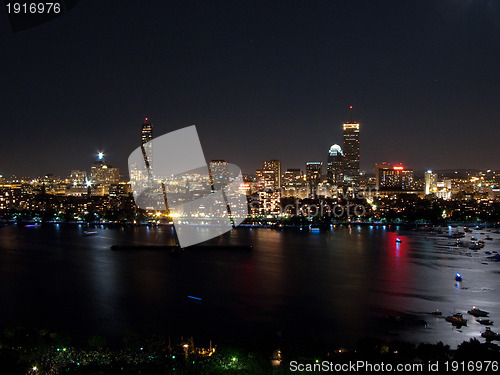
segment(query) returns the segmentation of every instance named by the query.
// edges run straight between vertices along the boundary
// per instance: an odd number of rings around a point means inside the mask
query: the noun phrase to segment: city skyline
[[[36,175],[42,173],[63,174],[72,169],[84,168],[95,152],[103,150],[120,170],[125,170],[127,157],[137,145],[137,124],[147,115],[155,125],[157,136],[195,123],[199,132],[206,159],[224,159],[235,163],[247,172],[254,170],[261,160],[281,159],[283,169],[302,167],[305,161],[324,160],[325,149],[342,142],[341,124],[351,120],[347,108],[354,105],[353,119],[361,124],[361,169],[370,172],[377,161],[402,162],[415,170],[459,168],[478,169],[500,169],[496,139],[500,136],[497,88],[500,84],[500,77],[497,71],[499,32],[500,4],[491,1],[459,2],[448,0],[431,2],[409,1],[399,4],[359,0],[350,2],[292,1],[281,4],[257,1],[238,6],[225,2],[210,3],[191,1],[180,4],[142,4],[139,8],[131,2],[123,2],[119,9],[92,1],[80,3],[70,13],[46,24],[17,33],[12,32],[5,16],[0,19],[1,40],[5,53],[0,57],[3,105],[0,111],[3,132],[0,142],[4,157],[0,166],[0,174]]]
[[[79,168],[74,167],[59,174],[50,172],[48,173],[37,173],[30,175],[17,173],[7,174],[0,173],[0,178],[8,179],[14,177],[17,179],[33,179],[50,176],[61,178],[71,178],[72,172],[83,172],[87,173],[92,171],[92,167],[96,162],[103,161],[106,154],[100,151],[90,156],[86,166]],[[458,167],[442,168],[424,168],[420,169],[411,168],[422,177],[428,172],[441,173],[448,173],[487,172],[500,173],[500,169],[492,169],[487,167],[469,168]],[[306,173],[308,164],[322,163],[322,171],[321,175],[327,179],[330,179],[329,174],[329,157],[328,155],[322,160],[314,160],[310,159],[304,160],[301,164],[285,167],[281,167],[281,172],[280,176],[283,177],[287,171],[299,170]],[[393,161],[380,160],[374,163],[371,169],[367,170],[360,170],[361,175],[376,176],[377,170],[377,165],[382,163],[403,165],[401,164],[405,164],[398,159]],[[256,164],[247,171],[242,169],[243,175],[254,176],[259,172],[258,166],[267,161],[259,159]],[[120,169],[120,181],[128,181],[128,174],[126,166],[123,170],[117,166],[115,169]],[[231,159],[207,159],[207,162],[231,162]],[[335,143],[327,150],[330,152],[334,146],[341,147]],[[283,163],[282,159],[273,159],[279,163]],[[340,153],[343,151],[340,148]]]
[[[335,185],[352,186],[359,186],[359,179],[365,176],[374,176],[378,182],[380,168],[386,165],[391,166],[391,161],[376,162],[372,171],[360,170],[360,122],[352,121],[353,105],[348,107],[352,119],[342,124],[344,149],[337,144],[330,145],[325,161],[303,161],[304,171],[304,177],[311,186],[315,186],[323,179]],[[97,151],[97,156],[90,168],[91,179],[87,179],[87,169],[72,169],[69,175],[69,180],[73,181],[75,173],[79,180],[81,175],[85,175],[83,185],[100,184],[100,180],[110,179],[116,182],[120,181],[124,182],[129,180],[127,168],[121,175],[119,169],[107,164],[104,158],[105,154],[101,151]],[[256,181],[268,181],[263,183],[263,187],[272,188],[281,187],[281,177],[286,178],[286,172],[302,172],[302,168],[281,168],[281,160],[274,159],[269,161],[260,161],[261,168],[246,172],[242,171],[244,175],[254,177]],[[149,117],[145,117],[140,126],[140,145],[146,161],[146,152],[151,153],[152,143],[147,143],[154,140],[153,133],[154,127]],[[0,178],[4,180],[9,177],[14,179],[33,178],[33,176],[19,176],[15,175],[7,176],[0,174]],[[227,164],[227,160],[221,159],[213,159],[208,163],[218,169],[217,162]],[[426,179],[428,174],[433,171],[429,169],[417,171],[418,174],[424,174]],[[36,176],[36,178],[53,176],[59,178],[63,177],[51,173]],[[484,171],[496,173],[493,169],[468,169],[472,171]],[[403,170],[402,161],[397,161],[400,166],[393,168]],[[456,170],[465,171],[459,167],[450,170]],[[98,173],[96,168],[100,169],[104,166],[103,170]],[[147,165],[153,161],[148,158]]]

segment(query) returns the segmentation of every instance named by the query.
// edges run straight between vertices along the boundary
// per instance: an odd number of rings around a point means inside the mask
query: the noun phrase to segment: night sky
[[[126,173],[127,157],[140,143],[140,128],[145,115],[153,121],[155,137],[195,123],[207,159],[225,159],[238,165],[247,173],[253,173],[263,159],[281,159],[283,168],[303,168],[306,161],[325,161],[330,145],[342,142],[342,122],[349,120],[348,105],[354,105],[353,119],[361,123],[361,169],[372,173],[375,161],[401,162],[415,170],[453,168],[500,169],[500,0],[312,1],[126,1],[83,0],[67,14],[41,26],[15,33],[11,30],[6,12],[0,11],[1,175],[35,176],[50,173],[66,177],[72,169],[89,169],[98,151],[104,151],[106,160]]]

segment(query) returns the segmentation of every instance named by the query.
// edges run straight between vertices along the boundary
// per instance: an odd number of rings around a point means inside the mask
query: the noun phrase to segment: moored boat
[[[485,311],[479,309],[475,306],[474,305],[472,309],[468,311],[468,314],[472,315],[476,317],[487,317],[489,313]]]
[[[478,319],[477,321],[482,325],[493,325],[493,321],[492,321],[488,319]]]
[[[445,319],[447,321],[451,323],[456,326],[462,326],[467,325],[467,319],[463,318],[463,315],[460,313],[456,313],[451,316],[447,316]]]
[[[492,331],[490,327],[486,327],[486,328],[485,332],[484,332],[480,335],[488,341],[496,340],[500,340],[500,334]]]

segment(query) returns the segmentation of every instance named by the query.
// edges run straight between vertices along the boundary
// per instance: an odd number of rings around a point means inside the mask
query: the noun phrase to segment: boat
[[[479,309],[475,307],[474,305],[472,309],[468,311],[468,314],[472,315],[476,317],[487,317],[489,313],[485,311]]]
[[[186,248],[182,248],[178,245],[113,245],[109,248],[115,251],[144,250],[154,250],[169,251],[173,253],[177,253],[186,250],[203,250],[207,251],[212,250],[220,251],[223,250],[252,250],[254,246],[250,245],[198,245],[193,245]]]
[[[403,241],[401,239],[397,238],[396,241],[396,243],[400,243]]]
[[[468,248],[471,250],[478,250],[482,248],[482,246],[476,243],[477,244],[473,244]]]
[[[492,331],[490,327],[486,327],[486,328],[485,332],[484,332],[480,335],[488,341],[495,340],[500,340],[500,334]]]
[[[430,313],[431,315],[440,316],[442,315],[442,312],[438,310],[434,311]]]
[[[388,315],[387,318],[390,321],[396,323],[403,323],[404,321],[403,317],[399,315]]]
[[[497,253],[493,256],[489,256],[488,259],[494,260],[496,261],[500,261],[500,254]]]
[[[462,278],[460,273],[456,273],[455,280],[458,281],[462,281]]]
[[[485,239],[486,240],[490,241],[494,239],[493,238],[489,236],[486,236]]]
[[[467,325],[467,319],[463,318],[463,315],[460,313],[456,313],[451,316],[447,316],[445,319],[447,321],[451,323],[456,326],[462,326]]]
[[[482,325],[493,325],[493,321],[492,321],[488,319],[478,319],[477,321]]]

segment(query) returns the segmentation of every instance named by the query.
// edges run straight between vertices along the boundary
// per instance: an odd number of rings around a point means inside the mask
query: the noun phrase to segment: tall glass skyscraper
[[[337,185],[342,185],[343,181],[344,155],[340,146],[336,144],[331,146],[328,152],[327,163],[327,177],[330,183],[333,183]]]
[[[344,164],[344,180],[355,183],[359,180],[360,170],[360,149],[359,134],[360,124],[355,122],[347,122],[343,124],[343,142]]]
[[[146,116],[145,120],[142,125],[141,140],[141,144],[143,145],[148,142],[152,140],[153,136],[153,126],[151,122],[149,121],[147,117]]]
[[[153,139],[153,127],[152,123],[148,119],[148,117],[146,117],[142,125],[141,136],[141,144],[143,152],[144,159],[148,169],[149,168],[152,167],[152,144],[144,146],[147,143]]]

